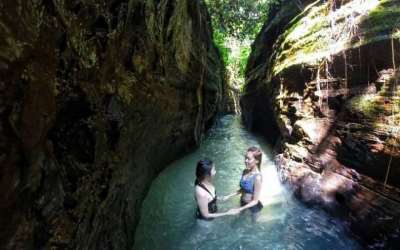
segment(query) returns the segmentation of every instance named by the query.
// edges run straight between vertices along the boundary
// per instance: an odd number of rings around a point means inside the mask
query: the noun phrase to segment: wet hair
[[[257,166],[259,170],[260,170],[262,159],[262,152],[259,147],[252,146],[247,149],[247,152],[251,152],[256,160],[258,161]]]
[[[211,172],[214,165],[212,161],[209,159],[206,158],[199,161],[198,161],[196,169],[196,176],[195,185],[197,185],[207,176],[211,176]]]

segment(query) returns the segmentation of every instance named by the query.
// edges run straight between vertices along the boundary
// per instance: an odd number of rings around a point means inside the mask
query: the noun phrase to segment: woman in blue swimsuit
[[[197,204],[197,208],[196,215],[197,219],[204,220],[211,220],[214,218],[223,216],[228,215],[233,215],[239,212],[233,209],[223,213],[217,213],[217,197],[214,185],[213,186],[212,180],[216,173],[215,167],[212,161],[208,159],[202,159],[197,164],[196,170],[195,193],[195,197]]]
[[[240,203],[241,207],[234,210],[240,212],[248,208],[252,213],[256,213],[260,211],[263,207],[260,201],[260,196],[262,184],[262,176],[260,170],[262,159],[262,154],[261,150],[257,147],[250,147],[247,151],[245,157],[245,169],[242,174],[240,181],[240,189],[236,192],[227,196],[223,197],[223,201],[233,196],[240,194],[241,196]]]

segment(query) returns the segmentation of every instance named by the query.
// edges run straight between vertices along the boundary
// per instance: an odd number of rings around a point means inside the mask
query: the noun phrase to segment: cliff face
[[[400,7],[399,2],[394,0],[374,1],[349,1],[326,1],[318,1],[310,5],[301,12],[292,11],[289,17],[289,3],[285,3],[272,15],[255,42],[247,70],[245,94],[242,99],[243,118],[250,126],[261,131],[273,141],[279,140],[277,162],[282,179],[291,185],[298,196],[307,202],[318,204],[335,213],[339,213],[350,222],[351,229],[366,239],[366,244],[371,245],[384,239],[383,246],[398,241],[400,210],[400,133],[399,71],[400,57],[399,29]]]
[[[58,0],[19,1],[5,0],[0,3],[0,167],[0,225],[0,245],[10,249],[40,249],[57,248],[80,249],[131,249],[133,241],[134,230],[145,193],[155,175],[168,163],[195,146],[201,139],[201,135],[223,103],[223,66],[217,51],[211,41],[209,18],[202,1],[176,0],[133,0],[129,1],[79,0],[70,1]]]

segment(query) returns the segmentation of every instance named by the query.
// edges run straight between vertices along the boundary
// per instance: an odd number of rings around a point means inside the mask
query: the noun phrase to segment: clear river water
[[[344,223],[319,209],[307,207],[293,197],[289,191],[280,182],[273,160],[271,148],[262,138],[248,132],[241,123],[240,117],[228,115],[219,119],[210,131],[200,147],[194,152],[172,163],[155,179],[143,204],[141,218],[135,234],[135,244],[133,248],[138,250],[199,249],[247,249],[251,250],[268,249],[309,250],[362,249],[361,245],[348,234]],[[257,221],[253,221],[249,211],[238,215],[222,217],[209,222],[198,222],[194,217],[196,206],[194,198],[194,191],[195,167],[198,160],[207,157],[214,161],[217,172],[214,181],[218,195],[225,195],[238,189],[239,182],[244,166],[244,154],[248,147],[253,145],[261,147],[263,151],[263,181],[266,186],[266,203]],[[225,211],[231,208],[239,206],[239,196],[230,200],[218,203],[218,211]]]

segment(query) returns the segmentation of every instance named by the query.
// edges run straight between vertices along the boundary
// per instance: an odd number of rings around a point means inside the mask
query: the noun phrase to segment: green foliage
[[[248,58],[250,54],[251,50],[249,47],[242,47],[240,52],[239,59],[239,76],[244,78],[244,76],[246,68]]]
[[[215,30],[213,36],[215,45],[216,45],[220,52],[224,62],[225,66],[229,64],[229,55],[231,51],[231,49],[225,46],[225,36],[217,30]]]
[[[280,2],[282,0],[206,0],[210,14],[211,15],[214,29],[230,37],[234,37],[240,40],[248,39],[253,40],[263,24],[266,18],[268,10],[271,6]]]
[[[282,0],[205,0],[212,20],[214,42],[221,54],[229,76],[229,83],[232,87],[239,88],[244,84],[244,75],[250,51],[250,41],[254,40],[256,36],[261,29],[267,17],[268,12],[276,7]]]

